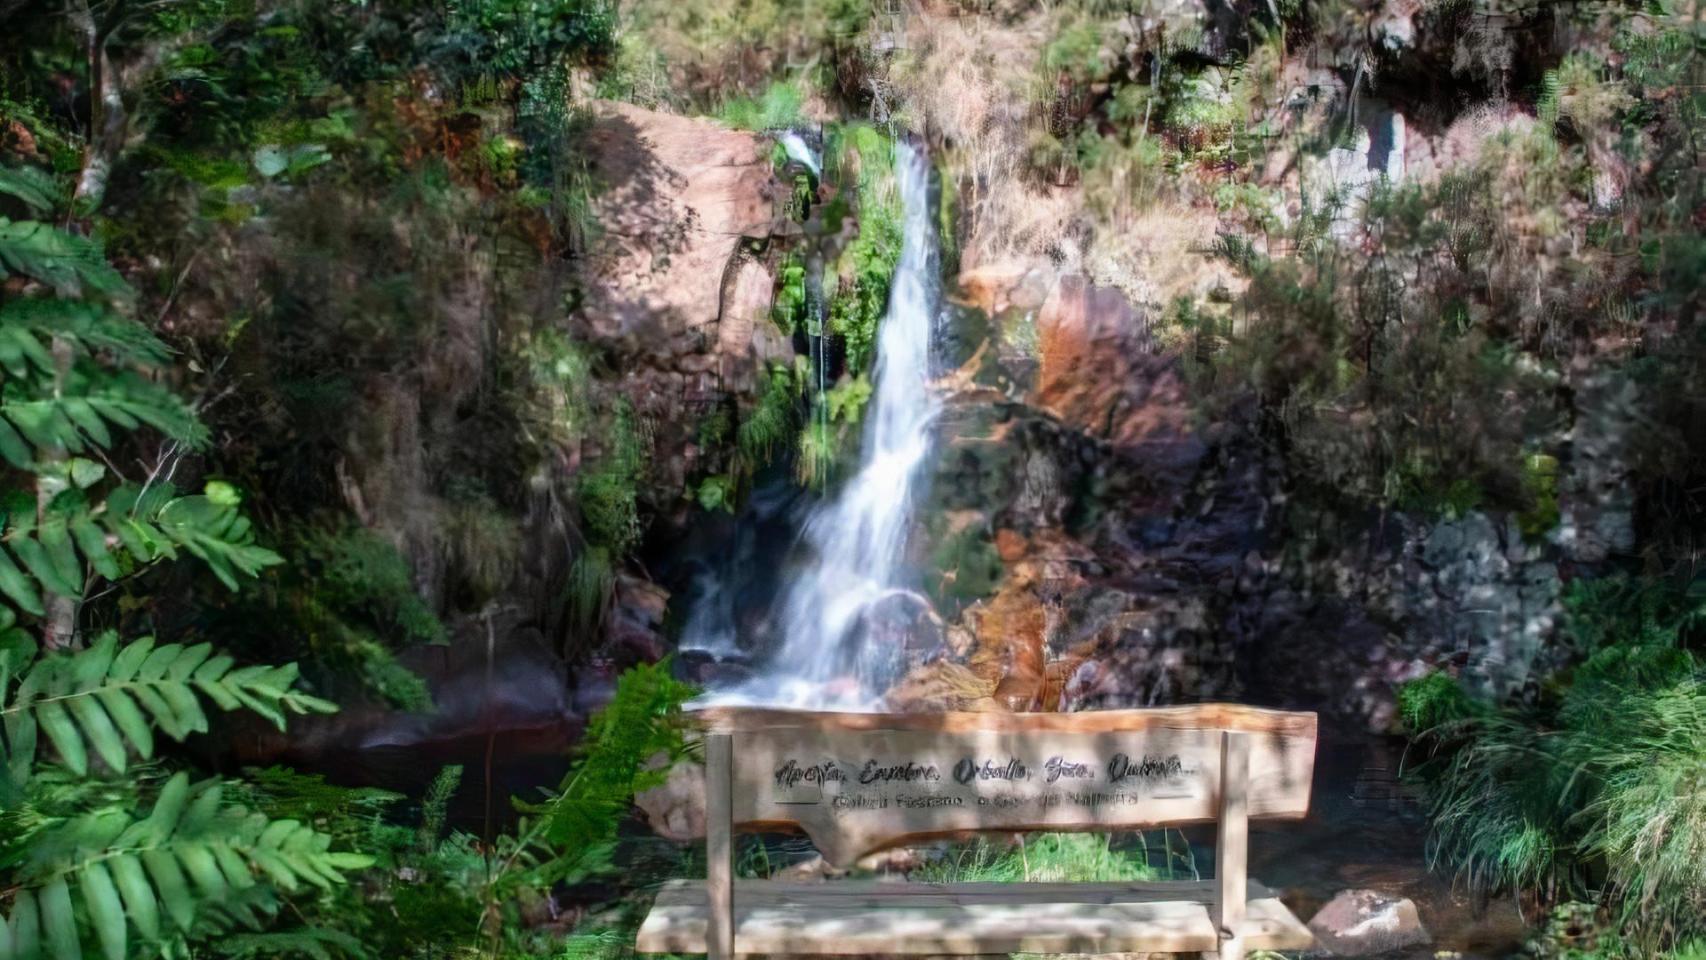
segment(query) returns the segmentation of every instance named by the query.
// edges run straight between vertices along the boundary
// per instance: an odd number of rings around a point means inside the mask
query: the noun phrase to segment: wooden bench
[[[1272,892],[1246,877],[1249,818],[1300,818],[1307,813],[1315,751],[1316,715],[1223,705],[1064,714],[959,713],[904,715],[727,708],[701,710],[706,770],[708,879],[666,884],[638,933],[638,952],[708,954],[711,960],[758,954],[822,955],[1178,952],[1212,954],[1236,960],[1252,949],[1288,950],[1312,947],[1311,934]],[[1215,880],[1202,882],[928,884],[838,880],[818,884],[733,880],[732,834],[737,831],[803,831],[832,865],[847,866],[870,852],[909,842],[980,832],[1133,830],[1210,821],[1217,824]]]

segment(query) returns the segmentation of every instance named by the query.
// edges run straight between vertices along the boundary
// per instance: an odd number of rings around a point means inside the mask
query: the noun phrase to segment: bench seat
[[[1034,953],[1213,953],[1220,942],[1208,908],[1216,893],[1213,882],[1097,883],[979,883],[925,884],[852,881],[805,883],[753,880],[734,883],[734,954],[907,955]],[[708,905],[704,882],[683,880],[665,883],[640,930],[636,946],[639,953],[707,953]],[[1242,932],[1246,950],[1302,950],[1314,945],[1308,929],[1268,890],[1252,880]]]

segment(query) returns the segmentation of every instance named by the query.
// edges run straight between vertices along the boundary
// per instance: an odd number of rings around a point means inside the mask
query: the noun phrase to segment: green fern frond
[[[291,929],[256,933],[231,934],[219,939],[218,948],[221,955],[236,960],[247,960],[247,958],[306,957],[310,960],[332,960],[336,957],[366,958],[371,956],[358,938],[344,932],[318,927],[305,926]]]
[[[133,934],[152,942],[171,929],[190,931],[204,903],[221,903],[264,882],[289,892],[310,886],[326,890],[344,882],[344,873],[372,865],[369,856],[330,851],[330,837],[292,820],[274,820],[222,800],[223,787],[215,780],[192,785],[186,773],[177,773],[165,784],[148,816],[139,818],[122,808],[104,807],[44,830],[19,874],[10,909],[0,927],[0,960],[25,960],[45,954],[57,960],[74,960],[84,956],[84,942],[92,937],[106,960],[124,960]]]
[[[176,557],[180,547],[204,562],[228,589],[237,590],[240,577],[254,577],[264,568],[283,562],[276,553],[255,543],[253,527],[234,505],[204,494],[178,497],[169,486],[158,485],[146,491],[129,485],[115,489],[105,502],[91,506],[83,491],[74,487],[58,495],[40,520],[26,503],[6,520],[0,539],[0,597],[17,609],[40,616],[44,611],[43,594],[77,598],[83,596],[88,570],[113,581],[141,566]],[[98,466],[89,463],[84,476],[98,478]],[[79,474],[75,460],[67,470],[75,477]]]
[[[27,392],[10,390],[0,402],[0,455],[17,468],[28,469],[37,459],[32,448],[81,452],[89,447],[107,448],[113,444],[113,427],[131,431],[147,424],[192,449],[205,447],[209,434],[186,403],[169,389],[130,370],[116,373],[75,370],[54,388]]]
[[[33,278],[53,288],[62,295],[98,294],[114,299],[130,299],[135,293],[106,259],[98,244],[46,224],[34,221],[14,221],[0,217],[0,279],[16,274]]]
[[[57,372],[48,341],[54,338],[69,340],[88,352],[104,352],[117,363],[157,366],[170,360],[171,350],[142,324],[91,302],[41,297],[22,297],[0,305],[0,365],[14,377],[26,376],[34,370],[50,377]]]
[[[91,753],[116,773],[126,772],[132,753],[145,759],[153,756],[155,728],[175,741],[209,729],[202,698],[227,711],[247,708],[284,729],[285,714],[332,713],[336,706],[295,689],[297,665],[236,667],[231,657],[213,654],[210,645],[162,644],[146,637],[121,646],[116,634],[109,631],[84,651],[49,656],[34,663],[13,688],[9,681],[0,692],[0,714],[6,739],[0,757],[12,782],[23,783],[37,759],[39,737],[44,734],[65,767],[80,776],[88,774]]]
[[[35,167],[0,167],[0,193],[15,197],[37,213],[45,213],[50,211],[64,200],[63,192],[50,173]]]

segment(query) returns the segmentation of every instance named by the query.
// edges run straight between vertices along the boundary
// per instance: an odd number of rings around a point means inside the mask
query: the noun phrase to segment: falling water
[[[788,130],[780,133],[778,140],[789,157],[807,167],[814,177],[821,177],[821,169],[818,159],[810,146],[797,131]]]
[[[801,534],[811,562],[783,592],[779,619],[784,631],[781,646],[757,676],[721,697],[800,706],[857,706],[872,702],[896,677],[892,651],[872,650],[862,643],[861,617],[871,604],[903,586],[903,553],[921,478],[919,469],[929,452],[937,402],[929,387],[931,339],[939,293],[934,225],[929,214],[927,157],[904,142],[897,146],[896,171],[904,213],[904,240],[878,338],[873,399],[866,420],[859,469],[833,500],[814,511]]]

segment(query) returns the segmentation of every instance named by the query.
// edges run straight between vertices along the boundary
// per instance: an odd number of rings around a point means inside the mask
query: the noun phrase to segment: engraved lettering
[[[880,782],[903,782],[936,781],[941,779],[939,769],[934,764],[926,765],[911,761],[902,764],[882,765],[876,758],[868,759],[858,778],[860,784],[870,784]]]
[[[1080,762],[1068,761],[1061,757],[1056,756],[1051,758],[1045,763],[1046,782],[1051,784],[1061,779],[1094,779],[1094,773],[1090,765]]]
[[[1165,780],[1179,776],[1183,771],[1183,763],[1178,753],[1169,756],[1147,755],[1138,759],[1129,758],[1125,753],[1116,753],[1108,764],[1108,782],[1117,784],[1129,779],[1154,780]]]
[[[995,780],[1016,781],[1029,779],[1029,770],[1018,758],[1009,758],[1005,765],[997,766],[993,760],[985,759],[980,767],[972,757],[964,757],[956,764],[953,772],[954,780],[963,785],[968,784],[975,780]]]

